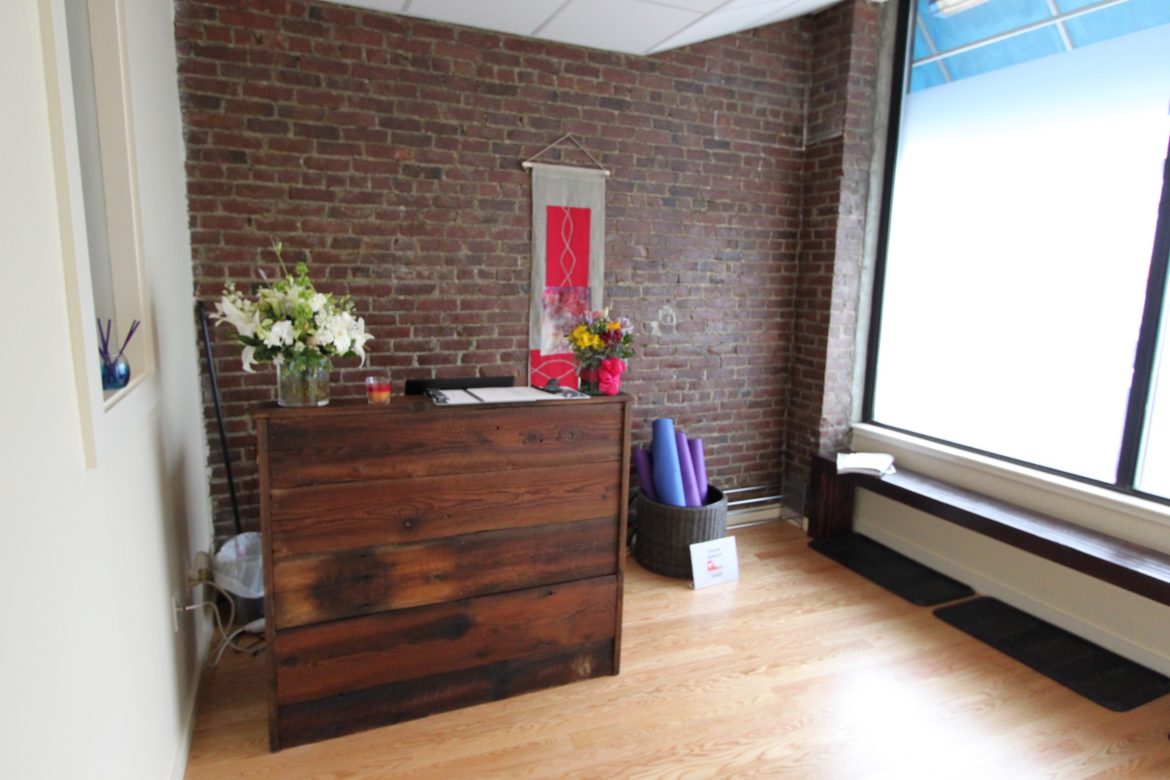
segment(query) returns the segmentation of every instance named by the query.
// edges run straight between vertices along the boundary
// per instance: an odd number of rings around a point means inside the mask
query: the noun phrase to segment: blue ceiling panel
[[[1054,0],[1057,7],[1058,12],[1063,13],[1094,5],[1104,1],[1102,0]],[[1160,2],[1163,0],[1156,0]]]
[[[1170,23],[1170,0],[1128,0],[1018,34],[1012,32],[1067,13],[1099,4],[1103,0],[1052,0],[1051,6],[1048,0],[989,0],[945,16],[931,13],[929,0],[917,0],[918,12],[913,51],[914,62],[939,54],[945,55],[940,61],[913,67],[909,87],[912,92],[1066,51],[1069,45],[1075,49],[1142,30]],[[975,43],[969,50],[948,55],[946,52]],[[1170,56],[1168,52],[1166,69],[1170,74]],[[1068,35],[1067,46],[1061,32]]]
[[[914,59],[919,59],[924,56],[935,53],[935,49],[931,47],[930,43],[923,33],[921,28],[916,26],[914,32],[914,43],[913,45]]]
[[[1047,19],[1051,16],[1046,0],[992,0],[948,16],[936,15],[929,10],[929,0],[918,0],[919,10],[918,19],[928,32],[935,45],[940,52],[980,40]]]
[[[1128,2],[1089,13],[1068,20],[1064,23],[1074,46],[1079,47],[1122,36],[1134,32],[1170,23],[1170,0],[1130,0]],[[1066,11],[1088,4],[1094,0],[1057,0],[1059,9]]]
[[[910,91],[912,92],[946,83],[947,79],[939,63],[929,63],[913,67],[910,78]],[[920,29],[915,29],[914,52],[932,52],[930,45]]]
[[[925,65],[914,67],[911,73],[910,79],[909,92],[913,92],[947,83],[947,80],[944,76],[939,63],[929,63]]]
[[[977,49],[945,58],[944,63],[953,80],[967,78],[991,71],[1065,51],[1064,45],[1057,30],[1051,26],[1036,30],[983,46]]]

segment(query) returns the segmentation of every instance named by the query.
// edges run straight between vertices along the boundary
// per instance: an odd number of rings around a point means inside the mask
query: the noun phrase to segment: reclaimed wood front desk
[[[380,407],[345,401],[314,409],[264,408],[257,415],[262,527],[265,546],[266,629],[270,658],[269,731],[272,750],[618,671],[629,460],[629,400],[624,396],[568,401],[440,407],[413,395]]]

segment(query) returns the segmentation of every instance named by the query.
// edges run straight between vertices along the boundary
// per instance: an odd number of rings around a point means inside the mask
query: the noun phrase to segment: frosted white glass
[[[1170,130],[1166,109],[1170,106],[1170,25],[908,95],[902,126],[892,208],[874,400],[875,421],[1082,476],[1113,482],[1115,475],[1161,186],[1161,170]]]

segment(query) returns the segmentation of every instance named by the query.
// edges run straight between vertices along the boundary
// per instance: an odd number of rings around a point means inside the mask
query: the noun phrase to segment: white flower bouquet
[[[243,369],[251,374],[256,362],[272,362],[288,371],[328,368],[332,357],[358,356],[365,363],[364,346],[373,336],[365,330],[364,318],[354,316],[352,299],[317,292],[309,278],[307,265],[304,261],[296,263],[294,275],[289,273],[281,256],[282,242],[273,241],[273,247],[283,277],[269,286],[260,288],[254,301],[247,298],[229,282],[211,317],[219,323],[226,322],[235,328],[238,342],[243,346]]]

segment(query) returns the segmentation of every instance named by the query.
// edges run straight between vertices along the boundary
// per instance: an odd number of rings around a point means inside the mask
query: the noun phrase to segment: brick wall
[[[851,408],[858,306],[860,294],[875,102],[879,9],[870,3],[859,2],[836,5],[814,16],[803,199],[800,268],[797,285],[785,473],[789,492],[799,495],[806,481],[810,455],[820,449],[839,449],[846,446]]]
[[[608,167],[606,301],[640,327],[639,350],[623,387],[635,397],[635,444],[646,442],[651,419],[670,415],[687,434],[704,438],[712,480],[727,488],[780,480],[788,428],[789,369],[807,323],[796,316],[796,295],[819,294],[832,280],[799,272],[799,244],[811,164],[830,201],[841,166],[823,170],[803,152],[820,17],[806,17],[644,59],[344,7],[296,1],[177,0],[176,13],[196,295],[211,302],[229,279],[248,286],[261,266],[271,273],[270,237],[279,235],[292,255],[311,253],[311,274],[321,288],[353,296],[373,335],[371,363],[390,368],[397,392],[406,378],[507,373],[524,380],[530,270],[530,188],[520,162],[569,131]],[[217,369],[245,526],[258,518],[251,408],[275,397],[271,367],[247,376],[223,327],[215,342]],[[205,393],[213,498],[218,517],[227,511],[227,489],[209,393]],[[350,359],[335,366],[334,397],[357,393],[361,373]],[[849,91],[837,89],[811,103],[844,104]],[[801,390],[815,396],[816,377],[802,377]]]

